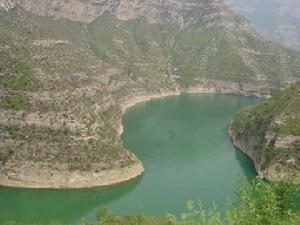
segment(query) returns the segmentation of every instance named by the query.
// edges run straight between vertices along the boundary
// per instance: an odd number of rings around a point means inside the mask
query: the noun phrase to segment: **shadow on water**
[[[244,153],[238,148],[236,147],[234,147],[235,152],[235,156],[241,167],[244,173],[244,176],[249,180],[251,180],[257,176],[257,174],[255,168],[254,162]]]
[[[109,202],[117,201],[120,198],[125,194],[133,191],[141,178],[137,178],[137,179],[111,187],[97,188],[82,190],[45,190],[23,189],[17,189],[1,188],[0,191],[1,201],[5,201],[7,204],[0,204],[0,224],[9,221],[14,221],[22,223],[41,223],[58,220],[64,223],[78,223],[78,218],[85,217],[88,213],[93,212],[100,207],[104,207]]]

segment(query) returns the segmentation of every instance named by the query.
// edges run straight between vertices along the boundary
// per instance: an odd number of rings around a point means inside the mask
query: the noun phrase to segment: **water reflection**
[[[5,204],[0,204],[0,223],[13,220],[26,223],[35,222],[48,222],[52,220],[58,220],[67,223],[72,223],[80,218],[85,216],[88,212],[93,212],[96,208],[105,206],[109,202],[117,201],[121,196],[134,190],[141,178],[140,178],[112,187],[98,188],[82,190],[41,190],[19,189],[10,189],[4,188],[0,189],[1,202],[5,202]]]

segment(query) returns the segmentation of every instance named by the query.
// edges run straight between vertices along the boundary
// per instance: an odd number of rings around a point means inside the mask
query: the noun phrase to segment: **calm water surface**
[[[227,126],[232,117],[243,107],[260,102],[255,98],[237,96],[205,94],[201,95],[185,95],[160,99],[138,104],[129,110],[123,117],[124,131],[123,138],[125,147],[132,150],[143,162],[146,170],[144,175],[139,179],[123,184],[112,187],[86,190],[36,190],[0,188],[0,222],[12,220],[19,222],[46,222],[57,220],[76,225],[82,217],[93,218],[95,209],[99,207],[106,207],[116,212],[123,214],[136,212],[142,210],[152,215],[161,215],[167,212],[177,214],[183,211],[187,200],[192,199],[196,201],[200,199],[204,207],[211,207],[214,202],[221,211],[225,209],[227,200],[232,194],[238,182],[240,176],[246,176],[251,179],[256,175],[252,164],[247,157],[233,147],[227,133]]]

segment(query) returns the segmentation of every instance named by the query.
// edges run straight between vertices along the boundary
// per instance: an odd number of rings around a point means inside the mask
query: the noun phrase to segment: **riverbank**
[[[237,138],[234,132],[232,125],[232,121],[231,121],[228,129],[228,133],[230,137],[231,141],[235,147],[236,147],[245,154],[251,159],[254,165],[256,172],[260,178],[265,178],[260,170],[260,166],[258,161],[257,160],[255,149],[250,145],[248,145]],[[257,141],[253,140],[253,144],[254,143]]]
[[[1,176],[0,179],[1,179],[0,186],[9,187],[19,188],[42,189],[78,189],[89,188],[102,187],[107,186],[114,185],[134,179],[142,175],[144,171],[143,163],[138,159],[135,155],[128,151],[126,152],[132,160],[132,164],[124,167],[99,171],[98,170],[92,171],[66,171],[68,170],[58,171],[56,173],[52,171],[51,172],[46,170],[40,169],[39,173],[45,175],[42,177],[36,177],[33,175],[37,167],[38,168],[42,168],[40,165],[32,164],[30,168],[21,168],[24,172],[16,178],[12,177],[7,177]]]
[[[299,142],[300,138],[299,119],[299,110],[300,106],[299,97],[300,84],[296,83],[270,99],[265,101],[257,106],[248,108],[238,113],[234,118],[229,128],[229,133],[234,144],[251,158],[255,165],[258,175],[262,178],[271,181],[281,178],[283,176],[292,176],[294,181],[299,183],[300,179],[299,154]]]
[[[213,200],[222,212],[226,206],[226,199],[230,197],[240,176],[254,177],[254,169],[249,159],[243,154],[235,151],[224,129],[227,125],[227,121],[241,108],[258,103],[260,99],[231,95],[199,94],[174,97],[168,97],[139,104],[129,110],[123,117],[124,132],[122,139],[124,148],[132,150],[144,164],[145,171],[141,177],[131,181],[103,188],[97,188],[81,190],[32,190],[9,188],[0,188],[0,196],[2,203],[0,207],[0,216],[4,221],[14,218],[18,221],[49,221],[53,219],[64,221],[69,224],[73,221],[79,221],[83,217],[88,217],[94,213],[94,209],[102,206],[119,213],[128,215],[137,212],[142,208],[145,213],[155,216],[159,216],[166,212],[171,212],[179,216],[184,209],[187,199],[201,199],[202,205],[210,207]],[[164,204],[157,204],[157,199],[170,199]],[[17,217],[5,213],[18,211]],[[34,217],[25,213],[29,211],[34,213]],[[218,190],[221,184],[223,193]],[[14,201],[13,205],[6,204]],[[226,183],[222,178],[226,177]]]
[[[26,188],[51,188],[55,189],[76,188],[89,188],[113,185],[133,179],[143,175],[144,169],[142,162],[132,153],[128,152],[131,158],[131,162],[130,165],[120,166],[117,161],[112,169],[102,169],[103,165],[93,165],[90,169],[83,171],[78,170],[70,171],[67,165],[58,165],[59,170],[55,171],[51,170],[43,169],[43,165],[33,162],[25,163],[28,165],[23,165],[8,176],[0,175],[0,185],[4,186]],[[242,86],[238,83],[227,81],[223,81],[203,80],[197,85],[191,88],[180,88],[176,87],[173,91],[166,91],[158,93],[147,94],[136,96],[124,96],[125,98],[121,103],[117,103],[121,106],[122,115],[130,108],[139,103],[159,98],[170,96],[177,96],[185,93],[192,94],[208,93],[217,94],[233,94],[237,95],[261,97],[267,98],[271,96],[267,93],[263,94],[259,92],[264,88],[261,86],[250,84],[249,85],[245,84]],[[121,115],[118,121],[120,121],[115,125],[118,136],[121,136],[123,132],[122,116]]]
[[[129,109],[137,104],[148,101],[161,98],[173,96],[178,96],[182,94],[223,94],[229,94],[253,97],[262,98],[266,98],[266,99],[271,97],[271,95],[267,93],[260,93],[257,91],[260,86],[250,85],[251,86],[244,85],[244,90],[238,90],[241,88],[240,84],[234,82],[226,81],[221,81],[205,80],[201,81],[206,85],[200,85],[195,87],[183,89],[184,88],[178,88],[173,91],[168,91],[162,92],[158,94],[154,94],[135,96],[125,101],[121,104],[122,116]],[[121,119],[116,130],[118,135],[120,136],[124,133],[124,128]],[[240,144],[232,142],[236,147]],[[256,165],[256,171],[260,172]],[[250,157],[253,161],[255,160]]]
[[[237,137],[234,131],[231,123],[228,130],[229,130],[229,134],[231,138],[232,144],[248,156],[252,161],[254,165],[258,177],[269,181],[273,181],[277,179],[283,179],[281,178],[285,176],[290,174],[288,173],[294,174],[294,172],[290,171],[286,171],[284,172],[280,170],[281,168],[280,164],[276,163],[268,165],[269,166],[264,166],[266,163],[267,156],[262,153],[262,149],[258,150],[257,151],[256,146],[258,146],[260,142],[259,137],[253,135],[249,135],[247,139],[247,141],[243,139]],[[299,178],[295,178],[297,183],[299,183]]]
[[[178,96],[184,94],[229,94],[261,98],[265,98],[267,99],[271,97],[271,93],[263,93],[259,91],[265,90],[264,86],[258,85],[248,84],[244,84],[242,87],[239,83],[230,81],[205,80],[202,80],[197,86],[188,88],[181,88],[177,87],[174,91],[166,91],[159,93],[147,94],[135,96],[131,96],[129,99],[125,99],[120,105],[121,105],[122,116],[129,109],[135,105],[144,102],[160,98],[174,96]],[[121,119],[116,129],[118,135],[121,136],[124,130]]]

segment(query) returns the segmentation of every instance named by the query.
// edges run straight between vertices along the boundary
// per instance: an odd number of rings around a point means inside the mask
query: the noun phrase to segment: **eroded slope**
[[[140,174],[144,168],[135,156],[123,149],[120,136],[121,115],[125,109],[134,103],[155,96],[178,94],[183,91],[196,92],[204,91],[268,96],[300,79],[299,70],[300,61],[299,53],[265,41],[254,31],[245,19],[235,14],[220,1],[130,1],[134,6],[126,8],[127,1],[88,1],[83,8],[81,0],[76,0],[73,5],[68,1],[50,1],[34,0],[10,1],[2,0],[0,14],[0,97],[0,136],[1,184],[12,186],[43,187],[86,187],[112,183],[130,178]]]
[[[273,180],[278,178],[282,175],[289,173],[296,176],[296,178],[299,182],[300,172],[300,100],[300,83],[297,83],[290,88],[282,92],[270,99],[257,106],[242,110],[234,119],[231,128],[231,134],[236,145],[249,155],[254,162],[259,175],[269,180]]]

